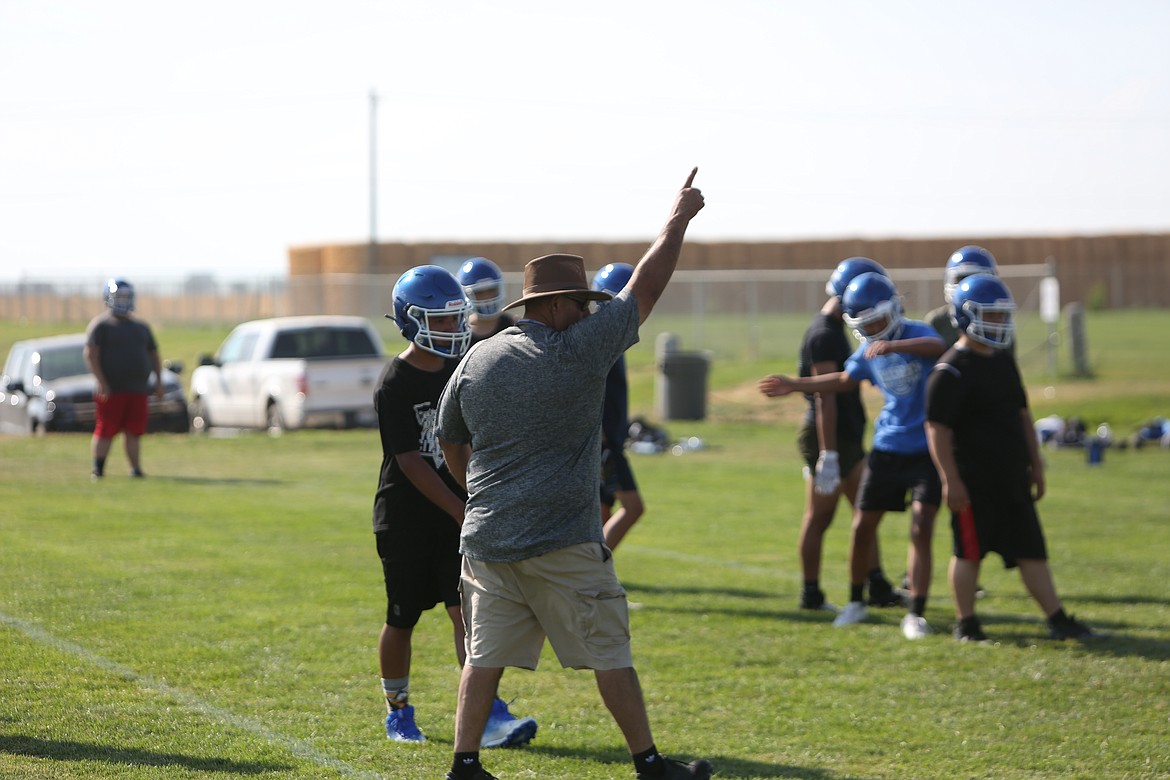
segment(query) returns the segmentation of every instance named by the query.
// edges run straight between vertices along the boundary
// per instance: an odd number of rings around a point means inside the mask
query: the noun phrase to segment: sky
[[[289,247],[380,241],[652,240],[692,165],[708,204],[687,232],[690,240],[774,240],[864,237],[1055,235],[1170,231],[1170,3],[1159,0],[1114,2],[859,0],[593,0],[583,3],[518,0],[425,2],[390,0],[206,0],[194,4],[147,0],[0,0],[0,283],[24,280],[182,278],[195,273],[235,280],[285,275]]]

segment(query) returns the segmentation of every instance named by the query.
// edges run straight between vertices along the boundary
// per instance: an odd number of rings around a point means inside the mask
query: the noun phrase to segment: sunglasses
[[[567,294],[563,296],[576,304],[582,312],[589,312],[591,301],[588,299],[577,295]]]

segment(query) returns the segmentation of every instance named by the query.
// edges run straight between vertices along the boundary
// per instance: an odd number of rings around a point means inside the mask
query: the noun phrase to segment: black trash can
[[[673,351],[661,354],[658,365],[658,386],[659,416],[666,420],[705,420],[706,412],[707,380],[710,359],[705,353]]]

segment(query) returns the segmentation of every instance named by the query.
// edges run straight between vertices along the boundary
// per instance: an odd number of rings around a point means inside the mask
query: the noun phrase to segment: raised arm
[[[645,322],[668,284],[677,264],[689,222],[705,206],[701,191],[691,186],[697,172],[697,166],[690,173],[683,187],[676,195],[669,218],[655,241],[636,266],[628,285],[637,300],[640,322]]]

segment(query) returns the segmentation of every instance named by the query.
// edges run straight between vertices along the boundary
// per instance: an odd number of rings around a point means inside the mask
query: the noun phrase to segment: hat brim
[[[526,295],[515,301],[503,307],[502,310],[506,310],[511,309],[538,299],[561,295],[574,295],[579,296],[591,301],[607,301],[611,300],[613,296],[608,292],[583,289],[569,289],[564,290],[534,293]]]

